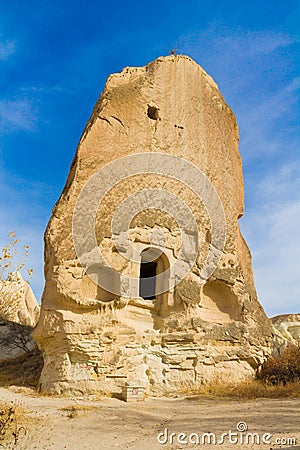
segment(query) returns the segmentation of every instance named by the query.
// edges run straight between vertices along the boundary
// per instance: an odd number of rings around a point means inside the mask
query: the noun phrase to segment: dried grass
[[[96,410],[94,409],[99,409],[99,407],[90,405],[79,405],[75,404],[77,405],[69,405],[64,407],[59,410],[63,411],[66,414],[68,418],[72,418],[85,416],[90,412]]]
[[[19,406],[15,405],[8,405],[4,403],[0,402],[0,448],[13,449],[17,448],[18,443],[21,438],[26,434],[25,417],[26,415],[24,409]]]
[[[203,386],[195,395],[211,398],[251,399],[262,398],[277,398],[300,397],[300,381],[293,383],[289,383],[285,385],[270,385],[257,380],[253,380],[237,383],[227,383],[215,381]]]
[[[257,379],[262,381],[268,384],[275,385],[286,384],[295,382],[300,381],[300,346],[290,345],[289,346],[280,351],[277,356],[273,356],[267,359],[263,364],[257,374]]]

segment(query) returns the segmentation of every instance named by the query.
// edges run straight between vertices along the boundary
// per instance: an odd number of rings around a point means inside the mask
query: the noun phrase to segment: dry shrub
[[[212,398],[231,398],[236,399],[275,398],[300,397],[300,346],[288,346],[276,356],[269,357],[263,364],[257,374],[256,379],[237,383],[227,383],[217,377],[211,382],[205,385],[196,392],[191,391],[187,394]]]
[[[278,356],[273,356],[268,358],[263,364],[257,374],[256,378],[261,381],[269,385],[286,385],[289,383],[295,383],[296,381],[300,381],[300,347],[290,345],[280,352]]]
[[[26,429],[22,424],[24,420],[24,414],[23,410],[19,407],[5,405],[7,404],[0,403],[0,447],[6,449],[13,449],[17,448],[18,443],[21,438],[26,434]]]
[[[61,408],[61,412],[62,410],[66,414],[68,418],[74,418],[79,416],[83,416],[88,415],[86,414],[98,408],[96,406],[84,405],[71,405],[69,406],[68,406]]]
[[[33,329],[32,327],[23,325],[12,321],[4,320],[6,321],[1,321],[1,326],[5,325],[6,332],[0,334],[0,347],[7,348],[11,350],[18,350],[26,353],[30,353],[33,348],[37,348],[36,343],[30,335]]]
[[[244,400],[248,400],[260,398],[291,398],[300,397],[300,380],[284,384],[269,384],[257,379],[250,379],[246,381],[234,382],[227,382],[217,376],[213,380],[197,389],[187,389],[180,392],[180,395],[184,395],[190,399],[202,397],[203,398],[207,398],[215,400],[221,399]]]
[[[286,385],[269,385],[257,380],[247,381],[234,383],[214,382],[204,385],[200,392],[196,393],[201,396],[218,399],[219,398],[245,399],[268,398],[275,398],[300,397],[300,382],[290,383]]]

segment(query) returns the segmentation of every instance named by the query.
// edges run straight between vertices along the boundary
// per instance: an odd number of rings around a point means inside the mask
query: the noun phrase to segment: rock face
[[[271,318],[271,321],[276,330],[280,332],[286,339],[292,343],[300,345],[300,314],[282,314]]]
[[[17,323],[25,326],[34,327],[38,322],[40,311],[40,307],[30,286],[26,281],[24,281],[20,272],[15,272],[11,275],[10,280],[0,282],[0,319]]]
[[[62,392],[119,391],[126,381],[138,383],[154,396],[198,387],[216,377],[233,381],[251,377],[257,367],[271,351],[273,328],[257,299],[253,278],[250,252],[240,232],[238,220],[243,214],[243,181],[236,120],[211,77],[189,57],[180,55],[159,58],[145,67],[125,68],[121,73],[110,76],[81,138],[64,190],[54,209],[45,234],[45,269],[46,283],[42,300],[41,316],[33,335],[44,355],[44,367],[40,381],[42,391]]]

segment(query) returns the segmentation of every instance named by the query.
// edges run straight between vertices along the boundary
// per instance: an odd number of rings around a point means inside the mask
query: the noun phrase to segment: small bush
[[[9,406],[0,402],[0,447],[3,448],[12,450],[17,448],[19,440],[26,434],[26,429],[19,423],[23,421],[24,415],[24,411],[19,407]]]
[[[4,441],[6,438],[8,434],[11,427],[15,420],[15,414],[14,409],[13,407],[9,407],[5,405],[0,407],[0,442]]]
[[[61,408],[61,410],[66,414],[68,418],[74,418],[80,416],[84,416],[89,412],[98,408],[96,406],[80,405],[71,405]]]
[[[293,383],[300,380],[300,346],[288,346],[277,356],[273,356],[267,359],[263,364],[257,374],[256,378],[270,385],[278,385],[280,384],[285,385],[288,383]]]
[[[8,348],[12,350],[20,350],[26,353],[30,353],[32,349],[37,347],[33,338],[29,335],[33,329],[32,327],[19,324],[15,322],[6,320],[0,324],[5,326],[7,331],[0,334],[0,346]]]

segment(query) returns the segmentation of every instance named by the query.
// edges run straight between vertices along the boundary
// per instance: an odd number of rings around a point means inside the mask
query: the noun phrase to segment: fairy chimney
[[[44,355],[44,366],[40,381],[41,390],[45,392],[88,392],[99,391],[120,392],[126,381],[137,383],[154,396],[198,387],[216,377],[238,381],[252,376],[270,350],[273,329],[256,297],[250,252],[241,234],[238,221],[244,211],[244,191],[241,160],[238,148],[238,128],[234,114],[224,100],[214,80],[192,59],[184,55],[161,57],[144,67],[127,67],[121,73],[110,75],[81,137],[62,195],[55,206],[45,234],[45,287],[42,300],[41,317],[33,335]]]

